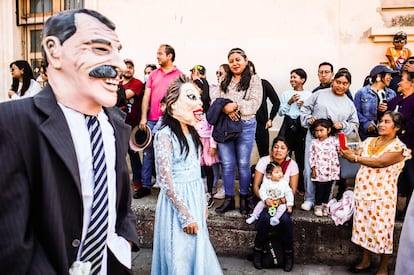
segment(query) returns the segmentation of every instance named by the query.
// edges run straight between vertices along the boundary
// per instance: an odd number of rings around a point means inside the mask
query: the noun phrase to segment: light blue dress
[[[157,174],[157,182],[160,188],[155,217],[153,252],[151,274],[156,275],[188,275],[192,274],[199,275],[206,274],[210,275],[223,274],[215,252],[210,242],[206,220],[206,202],[203,182],[201,178],[199,152],[195,147],[190,134],[186,136],[190,149],[188,156],[181,152],[180,142],[169,127],[163,127],[156,133],[154,141],[155,162]],[[198,235],[190,235],[183,232],[183,228],[193,222],[198,222]]]

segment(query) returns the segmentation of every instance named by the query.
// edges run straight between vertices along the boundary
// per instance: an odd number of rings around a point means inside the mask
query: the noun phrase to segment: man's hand
[[[139,124],[139,128],[142,130],[145,130],[145,125],[146,127],[147,120],[143,118],[142,117]]]

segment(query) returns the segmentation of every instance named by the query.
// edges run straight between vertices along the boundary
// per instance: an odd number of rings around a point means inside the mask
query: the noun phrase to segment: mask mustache
[[[117,76],[117,72],[113,66],[107,65],[102,65],[100,66],[99,66],[90,71],[89,75],[90,77],[99,78],[114,78]]]

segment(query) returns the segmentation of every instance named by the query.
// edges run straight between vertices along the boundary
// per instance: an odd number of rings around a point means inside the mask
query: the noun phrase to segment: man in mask
[[[0,204],[0,269],[5,274],[81,274],[99,274],[131,274],[131,249],[137,250],[138,240],[135,217],[130,207],[131,199],[128,170],[125,159],[130,129],[126,124],[123,112],[110,107],[115,105],[121,72],[125,70],[125,65],[119,55],[121,45],[112,22],[101,14],[91,10],[82,9],[61,12],[50,17],[45,24],[43,32],[42,48],[49,79],[48,84],[36,97],[0,104],[0,164],[2,168]]]

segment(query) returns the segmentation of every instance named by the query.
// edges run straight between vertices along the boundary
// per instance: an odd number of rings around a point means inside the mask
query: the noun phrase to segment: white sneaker
[[[306,211],[310,211],[312,209],[313,205],[313,203],[308,201],[303,201],[305,202],[301,204],[301,209]]]
[[[207,203],[211,197],[212,197],[210,193],[206,192],[205,194],[206,198]]]
[[[246,223],[249,224],[251,224],[257,220],[258,218],[256,215],[252,214],[251,214],[249,218],[246,219]]]
[[[316,205],[314,208],[314,214],[319,217],[322,217],[323,215],[323,210],[321,205]]]
[[[270,220],[270,224],[271,226],[275,226],[279,224],[280,223],[279,219],[278,219],[275,217],[271,217]]]
[[[219,187],[221,188],[218,188],[217,192],[213,197],[213,198],[218,199],[224,199],[225,197],[225,191],[224,187]]]

